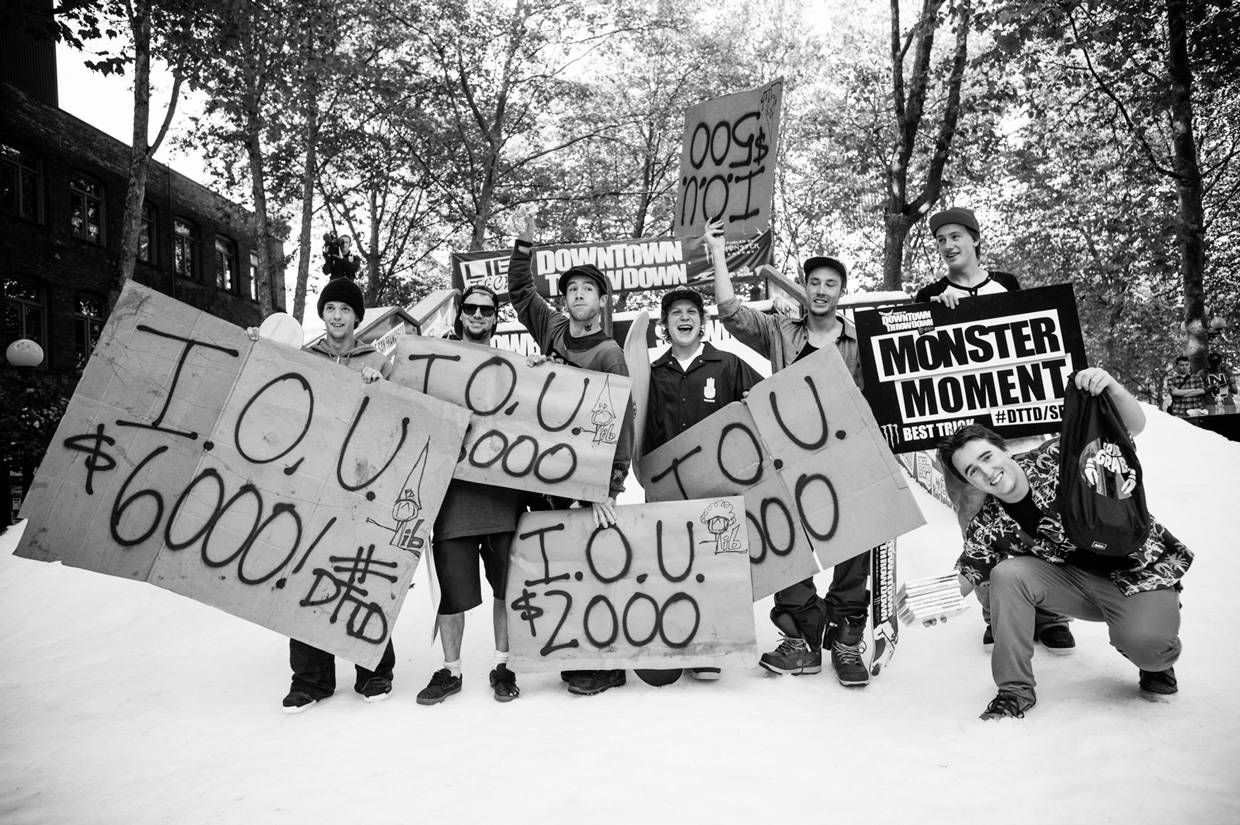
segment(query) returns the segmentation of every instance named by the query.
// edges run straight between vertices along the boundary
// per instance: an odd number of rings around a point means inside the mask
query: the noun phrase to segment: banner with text
[[[859,311],[856,315],[866,396],[892,450],[902,452],[932,448],[944,437],[970,423],[985,424],[1006,438],[1058,432],[1067,376],[1087,365],[1072,286],[1065,284],[1015,292],[980,296],[961,301],[955,310],[938,303],[911,304],[892,309]]]
[[[589,508],[527,513],[520,519],[513,544],[506,596],[512,665],[517,672],[574,669],[716,667],[752,667],[756,662],[756,641],[749,581],[747,533],[743,526],[744,502],[738,497],[619,506],[615,526],[596,528]]]
[[[131,282],[114,308],[25,501],[22,516],[29,519],[16,555],[147,581],[370,667],[379,661],[431,531],[468,424],[466,410],[383,381],[363,385],[360,374],[317,355],[266,341],[251,342],[242,329]]]
[[[572,267],[587,263],[597,266],[610,279],[614,295],[685,285],[713,286],[712,262],[704,245],[674,237],[538,246],[533,251],[532,272],[537,292],[548,300],[558,295],[558,277]],[[456,253],[451,254],[452,286],[460,291],[473,284],[483,284],[496,291],[503,300],[507,300],[507,271],[511,250]],[[725,248],[728,269],[736,286],[757,283],[756,269],[772,261],[771,230],[728,241]]]
[[[458,341],[406,335],[398,340],[392,381],[469,410],[472,419],[455,473],[460,478],[480,483],[546,493],[578,500],[601,501],[608,496],[611,468],[630,394],[629,378],[548,362],[535,367],[527,366],[525,358],[506,351]]]
[[[738,238],[770,229],[783,87],[782,77],[762,87],[705,101],[686,109],[673,232],[677,237],[701,236],[707,219],[723,219],[727,238]]]
[[[745,402],[734,402],[642,458],[637,471],[650,500],[667,500],[733,494],[744,495],[755,601],[828,567],[855,556],[925,523],[905,478],[836,348],[826,348],[753,386]]]

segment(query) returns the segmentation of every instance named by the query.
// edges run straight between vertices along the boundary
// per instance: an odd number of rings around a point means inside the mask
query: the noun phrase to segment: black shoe
[[[720,679],[721,675],[721,669],[717,667],[698,667],[689,669],[690,678],[701,681],[714,681]]]
[[[1178,693],[1178,684],[1173,668],[1169,668],[1163,671],[1152,671],[1140,670],[1139,681],[1140,696],[1148,701],[1159,702],[1166,702]]]
[[[993,648],[994,642],[994,638],[991,626],[987,625],[984,631],[982,642],[982,647],[988,651]]]
[[[1025,699],[1013,693],[1005,691],[999,691],[995,698],[991,701],[986,710],[979,718],[983,720],[989,720],[1007,718],[1023,718],[1025,711],[1029,710],[1036,704],[1036,700]]]
[[[447,668],[442,668],[433,674],[427,687],[418,693],[416,699],[417,703],[423,705],[432,705],[441,702],[449,696],[460,692],[462,685],[462,677],[453,675]]]
[[[290,691],[282,701],[282,709],[285,714],[295,714],[303,712],[316,704],[318,700],[310,695],[302,691],[294,689]]]
[[[863,619],[846,619],[843,624],[834,626],[827,632],[831,640],[831,661],[841,685],[848,687],[862,687],[868,685],[870,674],[861,654],[865,623]]]
[[[781,642],[774,651],[762,654],[759,661],[760,667],[777,674],[808,675],[821,673],[821,652],[814,652],[804,638],[783,635]]]
[[[389,698],[392,690],[392,680],[382,677],[372,676],[360,687],[355,687],[356,692],[362,695],[367,703],[383,701]]]
[[[626,685],[626,672],[622,670],[600,670],[587,672],[588,675],[571,679],[568,684],[568,689],[570,693],[584,696],[595,695],[614,687]]]
[[[505,664],[499,664],[489,673],[489,680],[494,692],[496,701],[505,702],[511,701],[521,694],[516,684],[515,675]]]
[[[1050,653],[1057,655],[1067,655],[1073,652],[1075,645],[1074,637],[1067,625],[1051,625],[1041,629],[1035,636],[1035,641],[1039,641]]]

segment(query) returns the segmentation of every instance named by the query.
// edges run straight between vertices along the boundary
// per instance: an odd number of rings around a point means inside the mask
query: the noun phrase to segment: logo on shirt
[[[717,396],[716,383],[715,378],[712,377],[707,379],[703,391],[703,399],[708,402],[714,402]]]

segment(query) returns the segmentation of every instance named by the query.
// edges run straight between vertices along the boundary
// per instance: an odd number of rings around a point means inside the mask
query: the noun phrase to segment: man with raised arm
[[[1035,609],[1040,607],[1088,621],[1106,621],[1112,645],[1139,668],[1140,696],[1155,702],[1169,700],[1178,690],[1173,666],[1180,654],[1180,581],[1192,562],[1192,553],[1156,520],[1144,545],[1127,556],[1106,556],[1076,545],[1067,537],[1057,503],[1060,466],[1060,439],[1051,439],[1029,452],[1013,456],[999,435],[980,425],[967,425],[942,442],[937,450],[946,472],[950,472],[986,495],[983,504],[966,529],[963,552],[957,563],[966,590],[989,581],[994,646],[990,668],[999,692],[981,715],[981,719],[1020,718],[1037,703],[1032,665]],[[1145,416],[1137,400],[1101,368],[1087,368],[1073,376],[1077,387],[1094,395],[1108,394],[1126,428],[1135,436],[1144,428]]]
[[[493,596],[494,667],[488,676],[496,701],[507,702],[519,696],[515,675],[508,667],[508,625],[504,600],[512,535],[522,508],[522,491],[455,479],[449,485],[434,525],[432,551],[441,596],[437,621],[444,654],[444,666],[433,674],[429,684],[417,695],[418,704],[433,705],[460,691],[463,683],[460,656],[467,611],[483,603],[478,569],[481,562]],[[454,329],[446,337],[490,348],[498,320],[499,298],[491,288],[480,284],[468,287],[460,298]]]
[[[844,265],[834,258],[817,256],[806,259],[802,268],[808,311],[799,318],[764,314],[744,305],[736,296],[726,266],[724,228],[718,220],[706,223],[705,238],[713,259],[715,291],[719,318],[731,334],[770,360],[773,372],[784,368],[828,346],[837,348],[859,389],[862,383],[857,336],[852,324],[835,310],[848,278]],[[815,674],[821,672],[821,651],[825,641],[831,645],[831,661],[841,685],[855,688],[868,684],[870,674],[860,653],[871,596],[866,586],[869,569],[869,550],[836,566],[825,599],[819,598],[812,577],[775,593],[771,618],[784,637],[777,649],[761,656],[760,666],[777,674]]]
[[[628,372],[622,349],[603,328],[602,318],[604,303],[611,301],[611,283],[598,268],[590,264],[574,266],[560,275],[557,287],[564,300],[566,314],[556,312],[537,292],[531,270],[531,259],[535,226],[534,215],[529,215],[514,248],[508,271],[508,291],[519,319],[532,336],[547,359],[584,369],[627,376]],[[615,498],[623,491],[630,464],[633,415],[631,403],[626,406],[612,466],[608,496],[601,502],[591,503],[596,526],[603,527],[615,524]],[[596,671],[567,671],[561,674],[570,692],[579,695],[592,695],[626,683],[625,670]]]

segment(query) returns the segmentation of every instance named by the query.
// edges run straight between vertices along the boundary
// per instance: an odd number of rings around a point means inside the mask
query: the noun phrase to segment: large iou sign
[[[456,470],[456,477],[484,484],[522,489],[585,501],[601,501],[608,496],[611,469],[629,399],[630,383],[627,377],[548,362],[536,367],[527,367],[525,358],[500,350],[461,342],[404,335],[398,340],[392,381],[468,409],[473,415]]]
[[[513,665],[521,671],[561,670],[565,668],[646,668],[732,665],[750,667],[756,663],[756,646],[747,559],[748,550],[742,498],[722,497],[714,499],[618,506],[616,524],[598,529],[588,508],[528,513],[521,518],[514,539],[506,596]]]
[[[754,601],[829,567],[925,523],[902,471],[885,443],[868,407],[837,350],[833,346],[809,356],[755,385],[744,402],[734,402],[642,458],[637,472],[651,501],[739,494],[744,497]]]
[[[722,218],[727,238],[732,239],[754,234],[770,228],[783,82],[782,77],[762,87],[705,101],[686,109],[673,232],[678,237],[701,236],[707,219]]]
[[[22,516],[29,520],[16,554],[149,582],[314,645],[365,666],[375,666],[381,656],[422,553],[429,549],[430,533],[469,421],[466,410],[381,380],[364,386],[358,373],[316,355],[262,340],[252,343],[241,329],[130,281],[112,313],[23,505]]]
[[[930,448],[962,426],[973,423],[985,424],[1007,438],[1059,431],[1067,377],[1087,365],[1072,286],[1064,284],[1017,292],[980,296],[962,301],[952,310],[938,303],[908,304],[889,309],[858,311],[855,325],[863,344],[861,351],[866,397],[893,451],[904,452]]]

